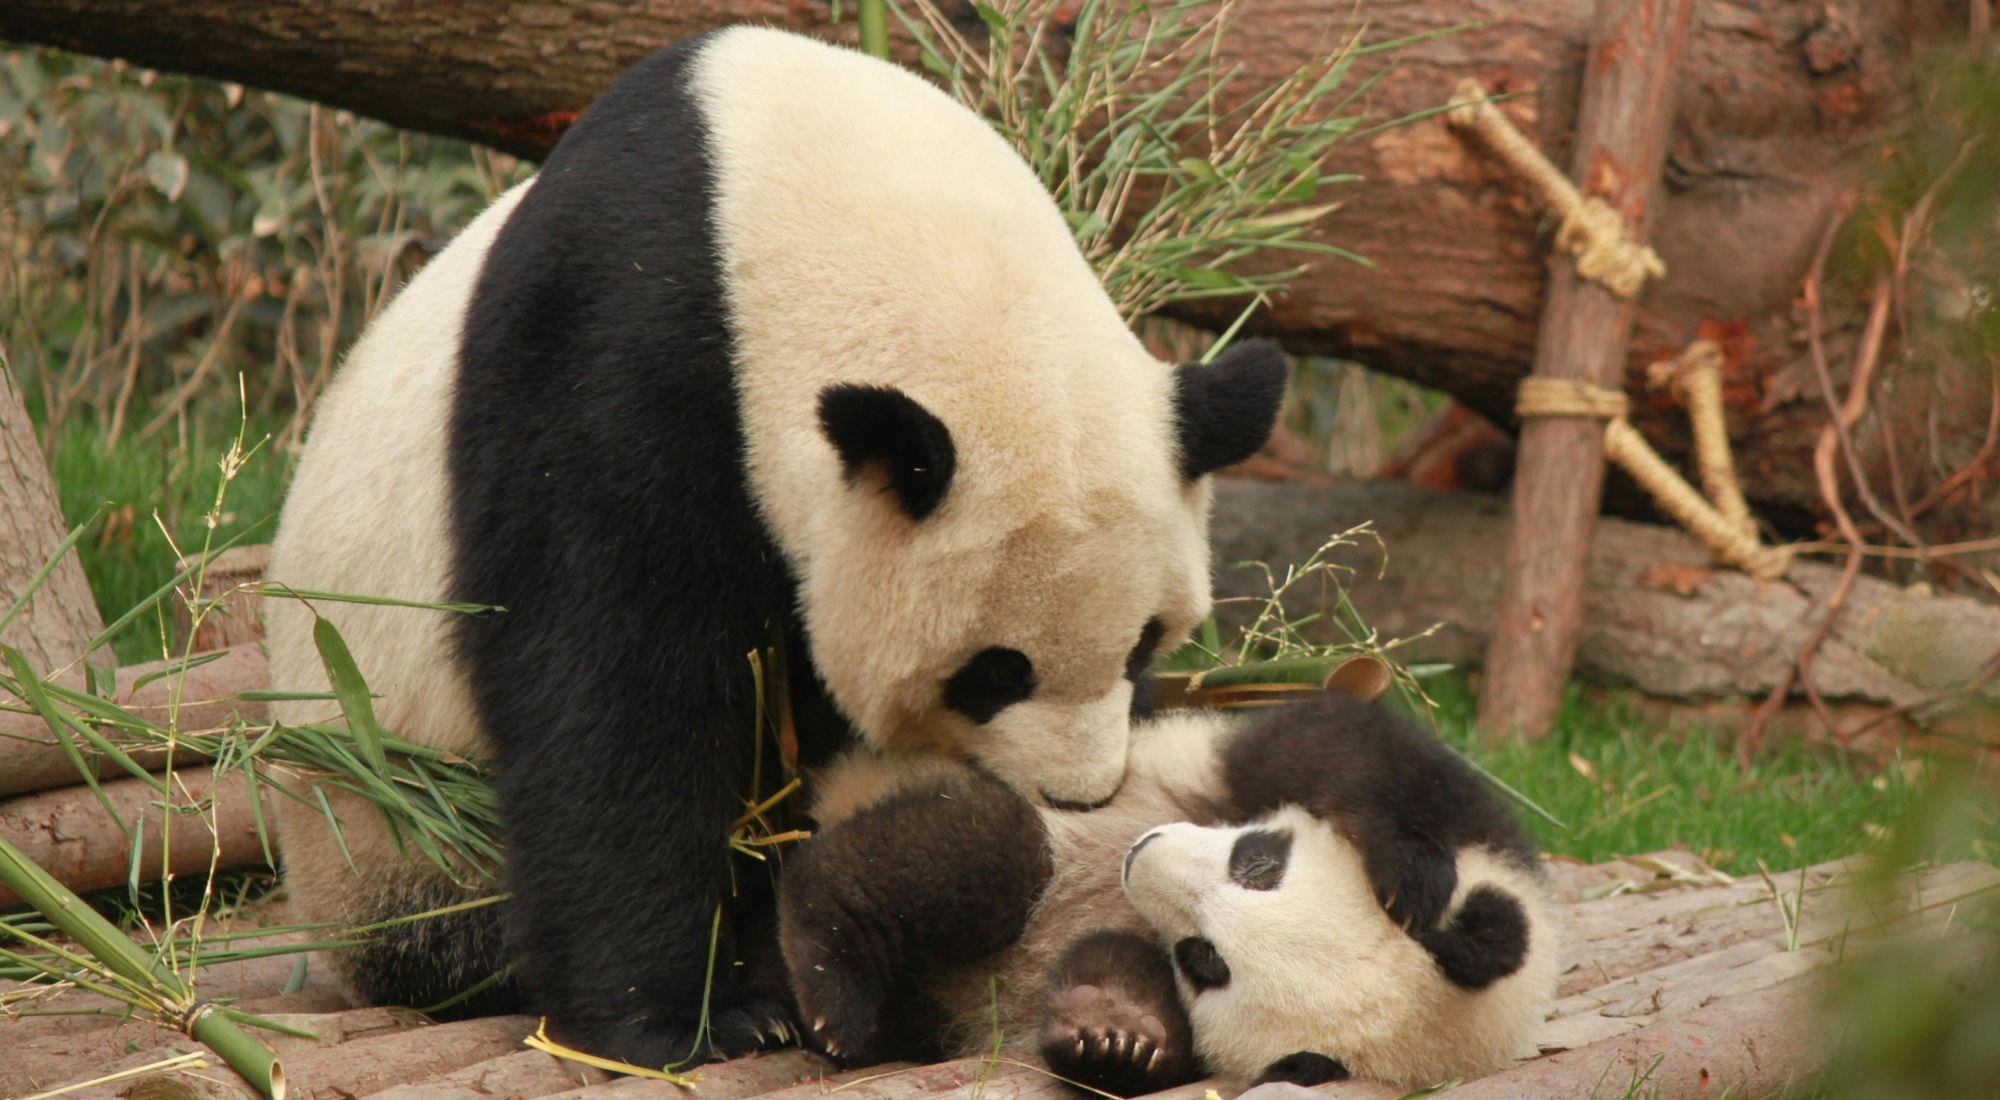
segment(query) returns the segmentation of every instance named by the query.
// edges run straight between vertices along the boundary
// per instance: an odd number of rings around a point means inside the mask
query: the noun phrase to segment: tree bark
[[[132,843],[93,792],[82,785],[0,801],[0,834],[71,890],[81,893],[123,884],[131,874]],[[212,867],[231,868],[263,860],[247,783],[239,776],[227,777],[218,785],[204,764],[168,776],[171,803],[178,811],[201,805],[201,813],[176,813],[166,838],[167,864],[174,875],[205,874]],[[126,827],[143,833],[137,877],[142,882],[159,881],[162,867],[162,804],[170,798],[138,778],[102,783],[101,791]],[[20,904],[20,898],[0,886],[0,909]],[[274,808],[267,793],[266,822]],[[204,804],[213,796],[213,814]]]
[[[253,722],[265,716],[264,703],[237,701],[236,694],[268,687],[265,657],[256,644],[245,644],[223,652],[218,658],[176,675],[155,675],[179,662],[156,662],[120,669],[112,699],[137,715],[164,724],[167,710],[178,694],[179,708],[176,718],[182,730],[207,729],[225,724],[233,713]],[[83,782],[75,766],[38,714],[0,710],[0,797]],[[123,774],[120,766],[79,741],[77,747],[99,775]],[[157,767],[165,761],[165,750],[141,748],[129,753],[142,767]],[[0,703],[21,708],[25,704],[0,691]],[[67,679],[71,687],[81,686],[80,675]],[[181,760],[192,758],[185,746],[178,752]],[[133,686],[148,676],[155,677],[143,686]]]
[[[0,363],[0,615],[7,613],[68,533],[47,465],[10,368]],[[0,635],[0,643],[18,648],[33,668],[44,673],[73,662],[103,625],[76,552],[67,551],[24,610]]]
[[[1642,300],[1623,374],[1637,399],[1636,425],[1669,455],[1688,451],[1683,418],[1665,399],[1640,397],[1644,367],[1706,332],[1727,336],[1729,422],[1747,490],[1769,516],[1794,529],[1821,509],[1807,458],[1824,413],[1797,384],[1809,376],[1792,305],[1839,195],[1861,182],[1885,136],[1913,107],[1914,58],[1931,45],[1963,38],[1968,5],[1862,0],[1710,0],[1700,6],[1685,62],[1654,236],[1670,274]],[[148,0],[11,0],[0,8],[0,35],[288,91],[417,129],[452,134],[534,157],[621,71],[656,46],[724,23],[755,22],[851,41],[852,20],[833,23],[825,0],[582,0],[558,5],[501,0],[384,4],[371,0],[153,3]],[[1540,206],[1508,174],[1433,119],[1372,134],[1346,148],[1333,167],[1366,175],[1319,235],[1375,258],[1375,271],[1323,263],[1256,324],[1297,352],[1342,355],[1442,390],[1504,423],[1533,352],[1543,286]],[[1364,59],[1359,71],[1393,65],[1366,102],[1383,119],[1441,106],[1461,76],[1518,96],[1502,106],[1561,163],[1566,160],[1592,6],[1579,0],[1372,0],[1362,11],[1376,40],[1469,24],[1472,28]],[[1253,0],[1226,53],[1254,80],[1289,72],[1324,44],[1323,30],[1353,17],[1351,5],[1323,0]],[[1984,399],[1941,403],[1939,433],[1983,438]],[[1838,336],[1856,327],[1850,311],[1829,315]]]
[[[1496,637],[1479,700],[1478,723],[1486,735],[1544,736],[1556,723],[1582,624],[1582,579],[1602,496],[1605,427],[1600,419],[1574,416],[1533,419],[1522,426],[1513,491],[1513,512],[1496,620]],[[1677,73],[1687,34],[1693,0],[1598,0],[1571,176],[1586,199],[1601,199],[1617,212],[1630,242],[1646,242],[1669,126]],[[1584,277],[1568,255],[1554,255],[1532,372],[1536,378],[1559,379],[1617,390],[1637,308],[1633,302]]]
[[[1712,567],[1704,547],[1673,529],[1607,518],[1599,521],[1584,582],[1585,623],[1577,654],[1579,670],[1670,698],[1758,699],[1771,692],[1821,618],[1840,570],[1817,562],[1798,561],[1784,580],[1766,582]],[[1403,659],[1479,664],[1491,639],[1507,524],[1504,502],[1487,496],[1440,492],[1395,484],[1326,486],[1225,480],[1218,485],[1213,536],[1216,561],[1301,562],[1332,533],[1371,519],[1387,548],[1387,573],[1377,579],[1373,562],[1353,559],[1361,567],[1349,592],[1363,620],[1387,638],[1415,635],[1443,623],[1433,635],[1396,652]],[[1933,595],[1865,577],[1859,579],[1812,669],[1813,680],[1827,700],[1910,706],[1977,681],[2000,656],[2000,609],[1965,597]],[[1224,570],[1217,577],[1217,597],[1263,595],[1263,580],[1254,570]],[[1243,605],[1222,605],[1225,620],[1243,615]],[[1295,615],[1321,609],[1300,603]],[[1982,690],[2000,694],[1991,677]]]

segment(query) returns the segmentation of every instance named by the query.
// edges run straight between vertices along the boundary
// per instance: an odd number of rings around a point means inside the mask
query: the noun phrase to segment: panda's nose
[[[1137,840],[1128,850],[1124,858],[1121,870],[1121,881],[1128,879],[1134,858],[1147,844],[1158,838],[1160,830],[1156,829],[1147,833]]]

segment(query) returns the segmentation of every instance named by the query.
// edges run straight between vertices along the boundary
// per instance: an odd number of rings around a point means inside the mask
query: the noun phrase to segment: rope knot
[[[1623,418],[1629,411],[1629,400],[1623,392],[1607,389],[1581,379],[1530,376],[1521,381],[1517,390],[1516,415],[1522,418],[1565,417],[1610,420]]]
[[[1475,133],[1502,159],[1522,175],[1543,195],[1560,219],[1555,245],[1574,258],[1578,273],[1622,298],[1636,297],[1648,279],[1665,276],[1665,264],[1653,249],[1628,234],[1623,216],[1602,198],[1582,195],[1575,186],[1493,103],[1478,81],[1466,78],[1458,84],[1445,116],[1448,125]]]

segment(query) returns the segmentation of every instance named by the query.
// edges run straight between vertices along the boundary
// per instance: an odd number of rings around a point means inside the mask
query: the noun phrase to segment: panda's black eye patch
[[[1125,678],[1136,683],[1145,675],[1153,660],[1165,633],[1165,625],[1161,619],[1154,617],[1145,622],[1136,644],[1128,655],[1125,671]]]
[[[1015,649],[991,647],[976,654],[945,682],[944,699],[947,706],[965,715],[978,724],[985,724],[1006,707],[1030,697],[1037,686],[1032,663],[1026,655]]]
[[[1232,975],[1226,962],[1210,940],[1200,937],[1186,937],[1174,944],[1173,957],[1176,966],[1197,993],[1227,987]]]
[[[1253,830],[1239,836],[1232,847],[1228,868],[1232,881],[1245,889],[1263,891],[1276,889],[1281,883],[1287,868],[1293,839],[1289,831]]]

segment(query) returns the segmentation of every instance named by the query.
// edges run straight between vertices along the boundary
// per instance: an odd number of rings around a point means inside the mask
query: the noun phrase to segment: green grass
[[[1742,769],[1728,746],[1711,737],[1683,736],[1661,731],[1620,698],[1588,700],[1572,689],[1555,733],[1539,741],[1485,745],[1472,732],[1474,700],[1461,678],[1427,684],[1438,704],[1438,728],[1443,737],[1566,825],[1563,829],[1527,815],[1531,836],[1546,851],[1594,862],[1683,844],[1731,874],[1755,874],[1760,860],[1773,871],[1851,855],[1870,846],[1880,830],[1901,822],[1916,809],[1939,762],[1924,755],[1881,761],[1852,756],[1845,762],[1828,749],[1796,744],[1777,744]],[[2000,831],[1989,818],[1975,835],[1925,855],[1929,858],[2000,857]]]
[[[186,446],[164,434],[137,445],[127,438],[107,448],[104,431],[84,417],[65,425],[54,455],[53,472],[66,521],[72,527],[104,508],[95,528],[79,545],[83,566],[106,622],[139,604],[177,570],[176,544],[187,554],[200,549],[221,476],[220,459],[238,425],[219,417],[192,427]],[[289,464],[266,447],[251,458],[233,482],[218,518],[216,544],[261,524],[249,541],[269,542],[289,474]],[[150,624],[124,632],[113,645],[121,663],[161,659],[161,627]],[[252,422],[245,434],[246,448],[277,428]]]

